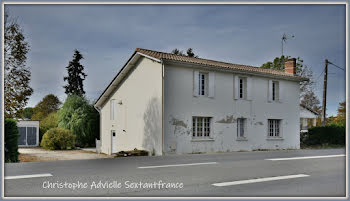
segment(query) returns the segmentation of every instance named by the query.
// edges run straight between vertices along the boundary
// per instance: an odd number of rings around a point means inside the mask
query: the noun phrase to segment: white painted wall
[[[117,135],[116,139],[117,151],[139,149],[145,149],[158,155],[162,155],[162,65],[147,58],[141,57],[132,70],[111,96],[107,102],[105,102],[101,109],[101,130],[102,152],[104,153],[111,154],[111,131],[115,130]],[[110,99],[116,99],[116,109],[115,120],[110,120]]]
[[[251,77],[251,100],[234,100],[234,88],[233,73],[221,72],[215,72],[214,98],[202,97],[194,97],[193,90],[194,69],[192,68],[169,65],[165,65],[164,92],[164,152],[169,153],[187,153],[249,150],[264,149],[300,149],[299,116],[299,83],[294,81],[278,80],[282,91],[280,102],[268,102],[268,87],[269,79],[261,77]],[[192,137],[192,116],[203,116],[212,117],[211,128],[211,140],[194,141]],[[267,139],[267,125],[268,119],[282,119],[282,139],[275,140]],[[237,128],[236,119],[240,117],[247,118],[247,140],[241,141],[237,141]]]

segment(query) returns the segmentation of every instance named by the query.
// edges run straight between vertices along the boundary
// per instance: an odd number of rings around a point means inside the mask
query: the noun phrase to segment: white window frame
[[[272,81],[272,95],[271,93],[272,99],[271,97],[272,101],[279,101],[279,82],[277,81]]]
[[[201,96],[208,96],[208,73],[204,72],[199,72],[198,85],[198,95]]]
[[[246,118],[237,118],[237,139],[246,139]],[[243,136],[242,134],[243,131]]]
[[[116,114],[115,116],[116,104],[116,100],[115,99],[111,99],[110,102],[110,120],[115,120]]]
[[[192,119],[192,126],[193,124],[192,131],[192,137],[195,138],[210,138],[211,134],[211,119],[213,118],[209,117],[193,116]]]
[[[281,129],[282,124],[282,120],[280,119],[268,119],[267,130],[268,134],[267,132],[268,138],[282,138],[282,127]]]

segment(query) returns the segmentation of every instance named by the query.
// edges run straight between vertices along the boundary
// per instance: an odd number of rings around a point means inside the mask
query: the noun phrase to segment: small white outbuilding
[[[300,132],[307,132],[309,128],[314,127],[316,126],[316,122],[319,114],[311,109],[301,104],[300,105]]]
[[[17,123],[18,131],[19,129],[18,146],[21,147],[30,147],[39,146],[39,121],[21,120],[20,119]]]

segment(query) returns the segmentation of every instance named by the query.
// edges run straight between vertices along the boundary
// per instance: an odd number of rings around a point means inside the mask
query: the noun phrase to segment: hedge
[[[332,125],[321,126],[317,127],[310,128],[307,133],[304,133],[300,135],[301,139],[301,144],[309,146],[310,145],[320,145],[324,144],[335,145],[345,145],[345,126],[332,124]]]
[[[72,134],[70,130],[62,128],[53,128],[51,129],[50,129],[44,134],[41,142],[41,146],[46,149],[53,150],[60,150],[73,149],[75,146],[75,141],[76,137]]]
[[[16,120],[12,119],[5,119],[5,162],[16,162],[20,161],[18,159],[19,152],[18,154],[18,143],[19,131],[18,129]]]

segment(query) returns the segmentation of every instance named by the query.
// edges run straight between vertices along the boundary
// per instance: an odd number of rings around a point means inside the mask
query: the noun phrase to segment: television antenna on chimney
[[[285,44],[287,40],[290,39],[294,38],[296,36],[292,35],[291,36],[286,34],[285,32],[282,37],[281,43],[282,47],[282,57],[284,55],[283,50],[284,46],[284,42]]]

